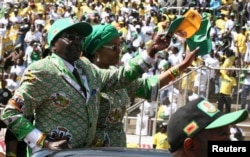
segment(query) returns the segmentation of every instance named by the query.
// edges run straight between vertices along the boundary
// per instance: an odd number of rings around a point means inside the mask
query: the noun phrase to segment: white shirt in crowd
[[[148,26],[144,25],[145,26],[142,26],[141,30],[144,35],[144,39],[145,43],[149,41],[150,39],[151,41],[152,35],[154,32],[154,28],[152,26]]]
[[[13,92],[14,91],[20,86],[20,82],[19,81],[15,81],[12,79],[6,79],[7,83],[7,88],[11,91]]]
[[[198,69],[195,77],[194,86],[195,87],[197,87],[199,92],[199,89],[201,93],[200,94],[205,97],[204,92],[206,92],[207,85],[207,81],[208,77],[207,79],[207,74],[206,70],[202,69],[202,71],[200,68],[199,71]]]
[[[148,115],[149,117],[154,116],[154,115],[156,108],[156,104],[158,104],[154,101],[149,101],[145,100],[144,103],[141,104],[140,109],[142,114],[144,115]]]
[[[13,65],[15,66],[11,66],[10,73],[16,73],[16,75],[20,78],[21,78],[26,68],[24,65]]]
[[[233,29],[235,23],[232,19],[228,19],[225,24],[225,29],[229,31]]]
[[[211,57],[210,55],[206,55],[208,56],[203,60],[205,61],[205,65],[212,68],[219,68],[220,64],[219,60],[215,57]],[[211,70],[210,74],[210,78],[215,78],[215,70]]]
[[[17,15],[18,16],[14,16],[10,17],[10,21],[13,23],[20,23],[24,20],[23,19],[21,16]]]
[[[174,102],[173,102],[168,105],[164,105],[165,108],[164,109],[165,116],[169,116],[169,117],[174,113],[176,112],[177,108],[177,104]]]
[[[128,52],[126,53],[122,56],[121,61],[123,64],[127,64],[129,61],[129,60],[133,58],[133,54]]]
[[[41,36],[42,35],[41,32],[37,31],[34,32],[28,31],[25,36],[25,40],[24,38],[25,42],[31,43],[29,42],[33,41],[37,41],[40,42]]]
[[[43,19],[36,19],[34,22],[36,29],[37,29],[39,24],[43,25],[44,27],[46,23],[47,22]]]
[[[0,28],[0,36],[3,37],[4,37],[6,32],[6,28]]]
[[[170,56],[169,57],[168,60],[171,65],[172,66],[176,65],[182,62],[183,61],[183,57],[181,53],[175,53],[177,54],[172,53],[168,55]]]
[[[8,23],[8,19],[7,19],[4,17],[0,19],[0,23],[4,24],[4,27],[7,28]]]

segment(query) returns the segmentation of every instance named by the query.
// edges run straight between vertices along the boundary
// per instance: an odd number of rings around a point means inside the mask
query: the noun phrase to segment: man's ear
[[[51,42],[50,46],[53,47],[55,46],[55,40],[51,41]]]
[[[56,49],[55,44],[55,42],[51,42],[50,46],[50,50],[51,52],[55,52],[55,47]]]
[[[188,138],[186,139],[185,140],[183,146],[183,147],[185,154],[188,154],[188,156],[194,156],[194,155],[196,151],[195,152],[196,148],[196,145],[194,144],[196,144],[194,140],[192,138]]]

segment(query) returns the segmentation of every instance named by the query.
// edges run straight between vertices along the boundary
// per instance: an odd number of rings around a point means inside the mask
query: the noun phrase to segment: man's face
[[[61,33],[55,42],[54,46],[55,50],[55,53],[64,59],[71,63],[72,63],[80,57],[81,53],[81,42],[83,38],[82,36],[79,36],[79,32],[78,32],[74,30],[69,30]]]

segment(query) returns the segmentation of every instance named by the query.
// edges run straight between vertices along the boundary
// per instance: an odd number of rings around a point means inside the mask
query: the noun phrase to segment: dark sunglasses
[[[61,38],[65,38],[72,41],[77,41],[75,40],[79,41],[82,41],[85,37],[84,36],[80,36],[69,34],[65,34],[61,36]]]

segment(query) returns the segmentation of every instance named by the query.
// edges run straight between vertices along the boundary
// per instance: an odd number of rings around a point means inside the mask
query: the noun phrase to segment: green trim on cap
[[[55,38],[58,35],[62,32],[66,30],[73,29],[71,30],[75,30],[80,34],[78,35],[87,36],[92,32],[92,27],[89,23],[85,22],[80,22],[76,23],[70,18],[63,18],[55,21],[50,28],[48,32],[47,41],[47,42],[50,46],[51,43]]]
[[[172,21],[168,29],[167,34],[172,33],[176,32],[175,31],[179,26],[185,18],[186,17],[180,16],[182,17],[178,17],[173,21]]]
[[[248,111],[244,109],[242,110],[241,110],[225,114],[221,116],[212,122],[206,127],[204,128],[207,129],[211,129],[221,127],[232,124],[238,123],[243,121],[248,118]]]

